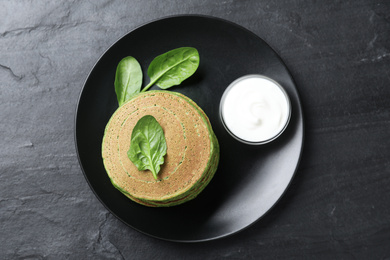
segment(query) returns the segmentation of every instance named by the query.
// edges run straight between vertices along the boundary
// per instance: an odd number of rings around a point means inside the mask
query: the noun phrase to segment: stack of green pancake
[[[118,108],[111,118],[106,127],[102,145],[102,154],[104,165],[113,185],[131,200],[144,205],[154,207],[166,207],[181,204],[194,198],[205,188],[212,178],[217,168],[219,160],[219,145],[208,118],[202,110],[194,101],[179,93],[168,91],[147,91],[139,94]],[[156,180],[149,170],[141,171],[131,162],[127,155],[130,145],[132,131],[138,120],[146,115],[152,115],[162,127],[167,145],[167,155]]]

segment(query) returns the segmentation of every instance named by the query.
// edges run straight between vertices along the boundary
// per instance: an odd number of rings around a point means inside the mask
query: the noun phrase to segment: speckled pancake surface
[[[123,105],[114,113],[106,127],[102,145],[102,154],[105,167],[112,183],[120,190],[135,201],[145,201],[144,205],[153,200],[153,204],[166,201],[185,201],[185,197],[191,198],[192,190],[199,190],[194,188],[211,173],[215,173],[215,155],[218,145],[212,140],[216,140],[208,120],[203,111],[192,101],[180,94],[167,91],[149,91],[138,95]],[[154,179],[150,171],[139,171],[126,155],[129,150],[132,130],[139,119],[146,115],[154,116],[163,129],[167,144],[167,155],[164,157],[165,161],[158,175],[158,180]]]

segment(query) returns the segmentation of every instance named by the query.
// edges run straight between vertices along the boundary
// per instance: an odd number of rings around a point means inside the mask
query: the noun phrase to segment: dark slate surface
[[[390,2],[363,0],[335,1],[288,0],[244,1],[157,1],[0,1],[0,8],[0,224],[0,259],[218,259],[222,257],[236,259],[293,259],[297,258],[322,259],[390,259],[390,11]],[[103,207],[88,186],[79,167],[73,138],[75,107],[85,78],[100,55],[123,34],[146,22],[174,14],[206,14],[226,19],[244,26],[266,40],[280,55],[290,69],[300,92],[306,119],[306,138],[302,159],[295,178],[286,194],[273,210],[260,221],[239,234],[217,241],[194,244],[181,244],[156,240],[133,230],[118,220]]]

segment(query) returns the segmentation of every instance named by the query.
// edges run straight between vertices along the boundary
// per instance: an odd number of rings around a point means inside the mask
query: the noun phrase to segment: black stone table
[[[0,3],[0,259],[261,259],[353,259],[390,259],[390,2],[377,0],[315,1],[304,0],[190,1],[47,1],[6,1]],[[103,207],[89,187],[80,169],[74,143],[74,117],[77,100],[88,73],[101,54],[121,36],[140,25],[159,18],[177,14],[205,14],[229,20],[245,27],[258,35],[271,45],[286,63],[297,84],[305,115],[305,143],[301,162],[291,185],[281,200],[263,219],[244,231],[224,239],[204,243],[188,244],[168,242],[146,236],[125,225]]]

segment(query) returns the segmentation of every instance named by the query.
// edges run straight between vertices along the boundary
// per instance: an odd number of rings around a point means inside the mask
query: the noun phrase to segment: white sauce
[[[221,102],[221,115],[226,128],[238,138],[248,142],[265,142],[271,140],[280,134],[286,126],[290,117],[290,104],[287,96],[275,82],[265,77],[258,75],[247,75],[235,81],[228,87],[223,96]]]

